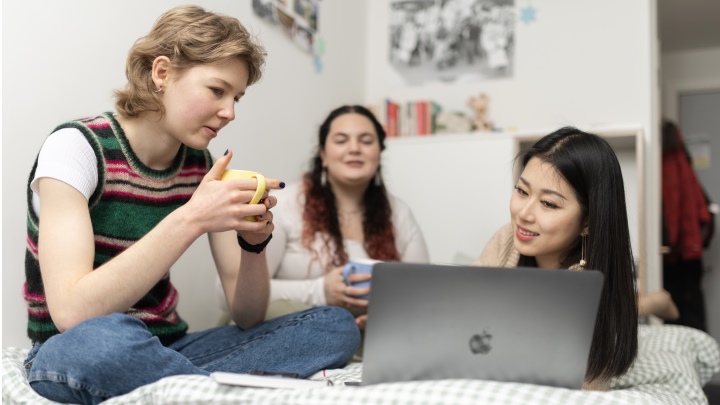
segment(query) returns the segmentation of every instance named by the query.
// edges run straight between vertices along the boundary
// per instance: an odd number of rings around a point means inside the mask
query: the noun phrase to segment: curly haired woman
[[[320,127],[317,154],[312,158],[310,169],[299,183],[290,185],[283,191],[284,201],[274,209],[275,217],[274,239],[268,246],[268,264],[271,274],[271,301],[268,318],[312,306],[328,305],[345,307],[355,314],[358,327],[364,328],[368,300],[361,298],[369,293],[369,289],[347,286],[342,277],[342,268],[349,260],[368,259],[395,261],[428,262],[428,254],[424,238],[408,206],[387,192],[382,180],[380,161],[381,152],[385,147],[385,131],[371,112],[362,106],[342,106],[331,112]],[[353,283],[368,280],[369,275],[358,274],[350,276]]]

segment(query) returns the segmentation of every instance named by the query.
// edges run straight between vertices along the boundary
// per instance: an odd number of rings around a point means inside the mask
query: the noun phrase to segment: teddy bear
[[[472,121],[474,131],[492,131],[493,127],[493,123],[489,120],[488,113],[489,97],[484,94],[480,94],[477,96],[472,97],[468,100],[468,104],[475,114],[475,116]]]

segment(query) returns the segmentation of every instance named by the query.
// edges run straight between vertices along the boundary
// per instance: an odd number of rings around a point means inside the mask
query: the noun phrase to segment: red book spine
[[[387,128],[388,128],[387,132],[387,136],[393,138],[398,137],[398,127],[397,112],[398,114],[397,104],[391,101],[388,101],[388,107],[387,105],[388,115]]]

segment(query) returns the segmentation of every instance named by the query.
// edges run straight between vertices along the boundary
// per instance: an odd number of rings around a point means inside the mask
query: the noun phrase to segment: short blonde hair
[[[124,89],[115,91],[116,110],[123,117],[137,117],[148,111],[165,113],[164,106],[155,92],[155,86],[152,80],[152,66],[155,59],[160,56],[168,56],[172,68],[180,73],[198,65],[208,64],[237,57],[246,62],[249,74],[247,86],[253,84],[261,79],[266,54],[264,49],[236,18],[206,11],[199,6],[179,6],[168,11],[158,18],[151,30],[147,35],[137,40],[129,51],[126,68],[127,84]]]

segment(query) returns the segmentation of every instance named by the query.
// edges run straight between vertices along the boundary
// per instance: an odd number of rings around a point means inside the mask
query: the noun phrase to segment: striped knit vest
[[[81,131],[95,152],[98,165],[98,185],[89,200],[89,209],[94,232],[95,251],[93,268],[97,268],[122,252],[145,235],[170,213],[187,202],[212,164],[212,159],[208,151],[195,150],[182,145],[170,168],[160,171],[149,168],[142,163],[131,149],[129,143],[120,126],[111,113],[105,113],[99,116],[68,122],[59,126],[54,132],[62,128],[75,128]],[[28,335],[33,342],[43,342],[59,332],[49,314],[38,259],[38,239],[39,219],[32,208],[32,192],[29,185],[33,178],[37,167],[37,158],[31,171],[28,187],[27,245],[25,263],[26,280],[23,295],[28,307]],[[178,294],[171,282],[168,273],[141,299],[126,312],[144,322],[152,334],[158,336],[164,344],[168,344],[185,335],[188,326],[178,315],[176,309]]]

